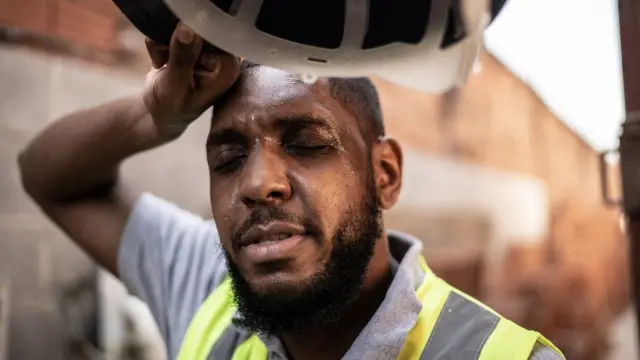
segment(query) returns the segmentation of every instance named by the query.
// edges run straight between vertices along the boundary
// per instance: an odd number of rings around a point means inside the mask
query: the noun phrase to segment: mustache
[[[236,245],[240,243],[240,239],[245,233],[254,227],[268,224],[274,221],[278,221],[301,225],[304,227],[306,233],[318,233],[319,229],[311,219],[301,216],[283,208],[274,206],[269,206],[267,207],[260,207],[253,210],[247,218],[237,229],[233,234],[232,239],[232,244]]]

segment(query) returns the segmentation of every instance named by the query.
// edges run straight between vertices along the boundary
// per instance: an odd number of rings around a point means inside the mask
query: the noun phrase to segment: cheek
[[[343,215],[352,208],[354,204],[360,201],[362,183],[355,171],[350,168],[343,169],[334,167],[332,170],[318,171],[307,174],[308,182],[308,193],[310,198],[308,202],[313,205],[317,218],[321,220],[323,226],[326,234],[332,234],[339,223]]]
[[[219,186],[212,186],[210,188],[210,200],[212,213],[221,242],[224,248],[230,249],[230,241],[234,224],[234,220],[237,216],[234,217],[234,210],[230,191],[225,191]]]

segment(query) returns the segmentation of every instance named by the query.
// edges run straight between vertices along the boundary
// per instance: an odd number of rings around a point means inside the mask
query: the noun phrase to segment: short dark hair
[[[385,131],[382,113],[378,93],[374,84],[369,78],[363,77],[355,78],[329,78],[328,81],[330,95],[335,99],[359,122],[359,126],[366,139],[369,143],[385,135]],[[249,69],[262,66],[245,60],[241,64],[241,74],[246,73]],[[217,106],[226,101],[228,97],[224,96],[217,102]]]
[[[366,140],[372,141],[385,135],[385,131],[383,119],[378,93],[373,82],[368,78],[362,76],[357,78],[330,78],[328,81],[329,85],[330,95],[334,98],[354,116],[359,121],[359,125],[363,134],[370,138]]]

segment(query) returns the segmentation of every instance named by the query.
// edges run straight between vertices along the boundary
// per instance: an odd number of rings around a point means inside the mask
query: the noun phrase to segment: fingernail
[[[211,74],[216,77],[221,67],[221,63],[219,57],[217,56],[216,55],[215,60],[212,64],[211,70]]]
[[[178,39],[181,43],[185,44],[189,44],[193,42],[194,38],[194,34],[192,30],[185,26],[180,25],[178,31]]]

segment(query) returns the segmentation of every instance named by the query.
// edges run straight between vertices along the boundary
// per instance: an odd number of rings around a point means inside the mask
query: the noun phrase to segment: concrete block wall
[[[145,73],[123,72],[73,59],[34,51],[27,48],[0,45],[0,114],[0,215],[0,277],[7,276],[11,286],[11,324],[8,335],[9,359],[64,359],[62,337],[64,326],[55,302],[61,287],[95,271],[94,263],[53,225],[49,223],[22,190],[16,160],[17,154],[36,133],[52,121],[70,112],[141,91]],[[154,151],[138,155],[123,165],[123,177],[135,186],[166,198],[189,210],[200,213],[209,203],[208,173],[204,148],[211,113],[206,113],[177,141]],[[122,338],[122,313],[130,310],[129,300],[117,283],[110,276],[100,276],[100,288],[111,295],[102,310],[109,318],[104,319],[102,341],[110,350],[119,347],[116,340]],[[153,333],[148,314],[139,311],[142,332]],[[42,339],[34,343],[33,338]],[[138,43],[144,44],[139,36]]]
[[[24,49],[0,45],[0,143],[0,277],[8,279],[10,291],[10,325],[8,333],[8,359],[64,359],[63,348],[63,338],[67,324],[63,323],[57,301],[62,288],[85,276],[90,276],[95,270],[95,265],[54,226],[47,221],[37,208],[25,195],[21,186],[16,162],[18,151],[23,148],[32,136],[54,118],[65,112],[96,104],[135,90],[139,82],[131,79],[115,79],[103,70],[53,56],[49,56]]]

